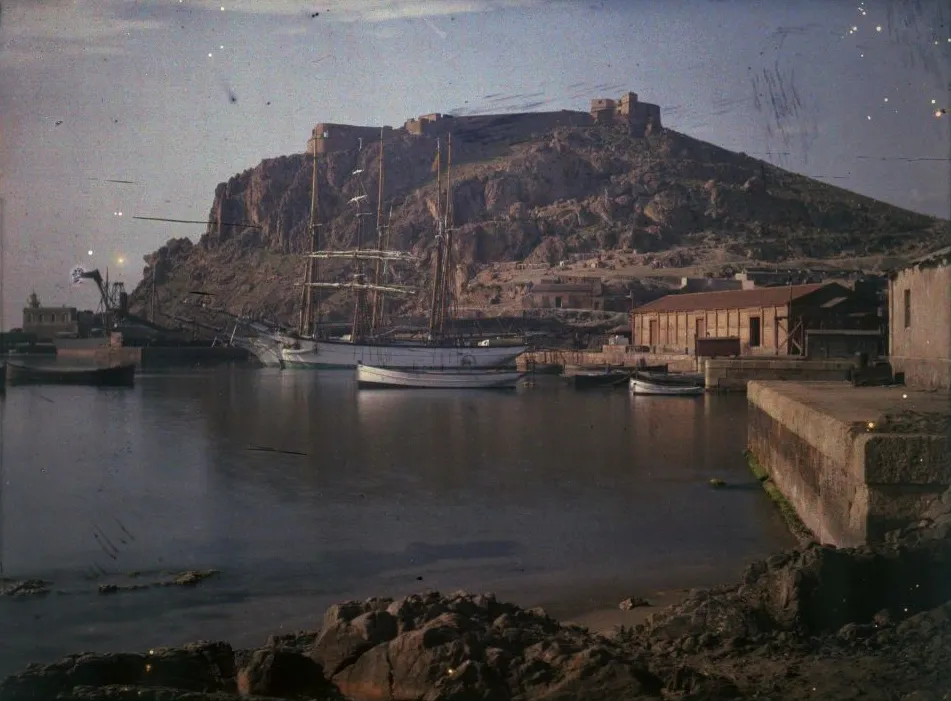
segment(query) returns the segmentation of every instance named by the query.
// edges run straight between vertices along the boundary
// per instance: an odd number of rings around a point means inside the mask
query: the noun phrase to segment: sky
[[[312,126],[319,121],[398,126],[410,117],[431,112],[492,113],[528,110],[588,109],[590,99],[635,91],[644,101],[661,104],[664,126],[872,197],[935,216],[951,215],[951,114],[940,114],[951,106],[951,8],[940,0],[301,0],[5,0],[0,11],[0,196],[3,207],[3,328],[19,326],[26,297],[34,289],[44,304],[95,308],[97,296],[90,282],[72,285],[69,274],[76,265],[104,270],[131,290],[142,277],[143,256],[175,237],[200,238],[205,226],[136,219],[132,217],[207,220],[216,185],[272,156],[303,152]]]

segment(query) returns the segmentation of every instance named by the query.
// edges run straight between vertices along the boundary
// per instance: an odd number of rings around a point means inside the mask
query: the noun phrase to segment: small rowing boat
[[[629,384],[632,393],[641,395],[696,396],[701,396],[705,392],[703,376],[695,373],[678,374],[674,373],[634,373],[631,378]]]
[[[376,367],[360,364],[357,367],[357,376],[358,388],[403,388],[426,389],[514,389],[521,378],[528,373],[513,371],[482,369],[419,370],[406,370]]]
[[[565,376],[565,379],[571,383],[575,389],[581,390],[586,389],[610,387],[622,385],[630,378],[631,373],[628,371],[606,369],[602,370],[597,370],[581,371]]]

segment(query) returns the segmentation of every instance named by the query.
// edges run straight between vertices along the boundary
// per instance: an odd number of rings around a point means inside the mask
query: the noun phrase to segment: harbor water
[[[748,562],[792,543],[781,519],[745,466],[746,402],[742,396],[634,397],[625,390],[575,391],[551,376],[514,391],[357,390],[352,372],[221,369],[207,372],[141,375],[134,389],[75,387],[10,387],[0,402],[2,453],[0,540],[4,578],[48,580],[51,593],[41,598],[0,597],[0,675],[75,651],[142,650],[199,639],[225,639],[241,647],[261,644],[268,634],[316,627],[327,605],[350,598],[397,596],[429,589],[491,591],[525,606],[544,605],[557,615],[574,615],[665,587],[710,585],[734,579]],[[195,587],[168,586],[102,595],[103,582],[151,583],[194,568],[220,571]],[[726,482],[724,489],[710,487],[712,477]]]

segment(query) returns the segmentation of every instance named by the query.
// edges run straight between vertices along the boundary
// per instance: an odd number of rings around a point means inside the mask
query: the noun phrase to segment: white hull
[[[303,340],[298,342],[300,348],[283,348],[281,355],[286,368],[355,368],[360,363],[374,367],[409,369],[483,369],[513,366],[516,358],[526,350],[525,346],[501,347],[465,347],[387,344],[372,345],[351,343],[343,341],[309,341]]]
[[[253,355],[266,367],[279,367],[283,366],[283,360],[281,356],[281,345],[272,339],[264,337],[254,338],[243,337],[245,338],[234,337],[233,341],[234,345],[243,348]]]
[[[429,389],[508,389],[515,388],[519,380],[525,373],[514,371],[474,370],[404,370],[358,365],[357,370],[358,388],[406,388]]]
[[[667,384],[651,382],[635,378],[631,378],[630,383],[630,388],[632,393],[640,395],[693,396],[699,396],[703,394],[705,390],[703,386],[687,384]]]

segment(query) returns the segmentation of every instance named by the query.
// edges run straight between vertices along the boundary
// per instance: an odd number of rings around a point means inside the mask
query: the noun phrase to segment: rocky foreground
[[[841,550],[814,545],[773,556],[748,568],[740,585],[693,592],[684,602],[655,615],[646,624],[605,636],[556,622],[540,610],[524,610],[486,595],[426,593],[397,601],[380,598],[331,606],[319,631],[272,637],[258,650],[234,650],[224,642],[207,642],[137,654],[80,654],[49,665],[34,665],[0,683],[0,701],[35,699],[225,701],[241,698],[408,701],[531,700],[582,699],[620,701],[640,699],[867,699],[925,701],[951,697],[951,491],[947,492],[917,526],[892,535],[884,546]]]

